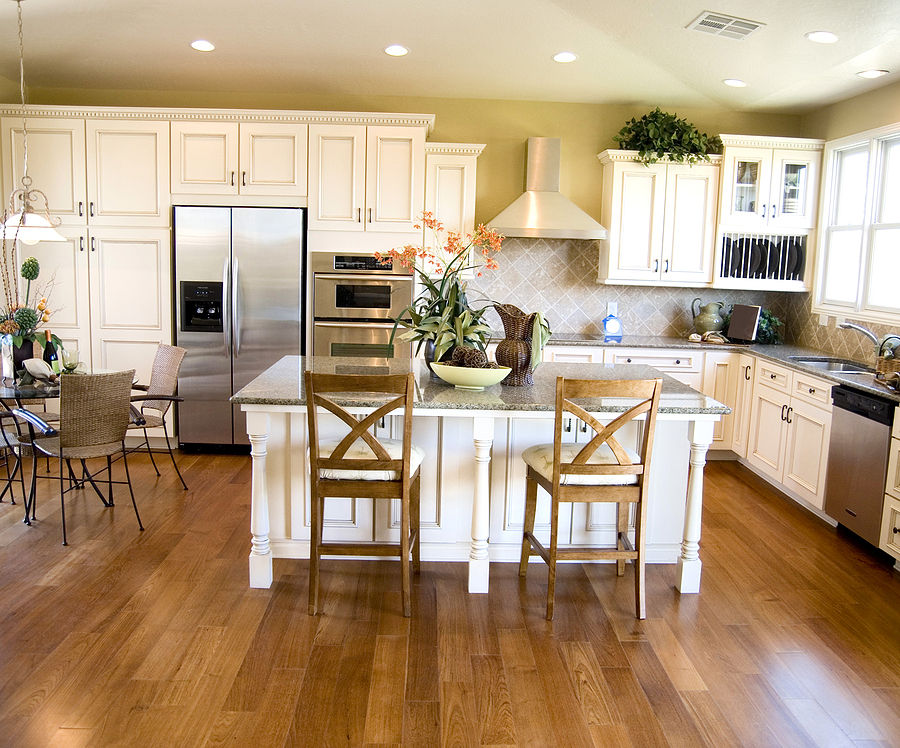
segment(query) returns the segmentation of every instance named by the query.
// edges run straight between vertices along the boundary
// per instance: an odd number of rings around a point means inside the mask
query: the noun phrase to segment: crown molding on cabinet
[[[635,150],[615,149],[609,149],[596,155],[602,163],[621,162],[635,162],[639,163],[636,158],[639,152]],[[719,154],[708,154],[708,161],[697,162],[699,164],[722,164],[723,156]],[[656,162],[660,164],[673,163],[677,165],[686,165],[681,162],[674,162],[667,158],[663,158]]]
[[[725,134],[721,134],[720,137],[725,147],[749,147],[764,148],[819,151],[823,149],[825,141],[820,139],[796,138],[765,136],[756,136]]]
[[[479,156],[487,145],[485,144],[442,143],[434,142],[425,142],[425,151],[426,155],[450,156]]]
[[[427,135],[433,131],[435,115],[429,114],[363,112],[337,112],[290,110],[253,110],[231,109],[105,107],[48,106],[28,105],[27,110],[28,117],[55,117],[62,118],[79,117],[111,120],[132,119],[179,121],[235,121],[261,123],[385,125],[396,126],[425,126]],[[20,116],[23,110],[19,104],[0,104],[0,116]]]

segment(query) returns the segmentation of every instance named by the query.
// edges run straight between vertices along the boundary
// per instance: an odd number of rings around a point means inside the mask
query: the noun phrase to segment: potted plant
[[[652,164],[664,159],[677,163],[693,164],[709,160],[709,154],[721,153],[722,143],[718,136],[711,136],[700,132],[693,124],[657,108],[639,119],[631,118],[614,138],[621,150],[634,150],[638,152],[635,160],[645,164]]]
[[[48,305],[49,297],[53,284],[53,280],[42,286],[35,286],[32,296],[32,284],[40,275],[40,265],[35,257],[29,257],[24,260],[20,268],[20,274],[25,283],[24,300],[20,295],[19,284],[10,278],[9,266],[14,259],[14,244],[8,254],[5,246],[2,266],[5,308],[0,309],[0,333],[3,345],[11,348],[12,368],[13,374],[22,368],[22,361],[32,357],[33,346],[36,341],[43,348],[47,342],[45,336],[36,334],[42,324],[48,321],[52,313]],[[51,342],[58,350],[61,346],[61,342],[57,336],[51,334]]]
[[[494,257],[500,251],[503,237],[492,229],[479,225],[474,234],[463,238],[458,231],[446,231],[430,212],[423,212],[418,228],[425,227],[431,230],[435,239],[433,247],[409,244],[389,251],[385,254],[376,253],[376,259],[390,258],[398,260],[404,267],[413,268],[423,289],[421,294],[395,319],[391,342],[400,326],[408,330],[399,336],[402,341],[417,341],[417,353],[426,345],[426,358],[439,361],[457,346],[473,347],[483,351],[489,339],[491,329],[483,321],[484,313],[493,302],[486,300],[482,306],[473,306],[468,299],[464,274],[470,272],[480,276],[483,269],[496,269],[498,266]]]

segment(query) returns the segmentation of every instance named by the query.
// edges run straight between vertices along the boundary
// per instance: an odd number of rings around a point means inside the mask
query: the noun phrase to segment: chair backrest
[[[130,408],[131,386],[136,372],[132,370],[111,373],[86,375],[68,374],[60,377],[60,444],[63,449],[113,443],[123,441],[130,421]]]
[[[178,376],[182,362],[187,352],[184,348],[164,344],[160,344],[154,359],[147,392],[147,396],[158,395],[174,396],[177,391]],[[151,408],[158,411],[164,416],[171,405],[171,401],[148,399],[141,404],[141,409]]]
[[[310,439],[310,462],[313,481],[324,470],[395,471],[405,485],[410,477],[410,463],[414,377],[413,373],[397,375],[342,375],[318,374],[307,371],[305,375],[306,398]],[[393,459],[370,431],[371,427],[385,416],[399,409],[404,409],[404,426],[402,459]],[[347,432],[328,456],[320,457],[319,450],[321,440],[318,419],[318,408],[322,408],[336,416],[348,427]],[[378,407],[371,413],[359,420],[326,395],[351,395],[361,403],[382,402],[384,397],[372,398],[372,394],[379,395],[398,395]],[[373,459],[346,458],[346,454],[349,448],[361,438],[375,454]]]
[[[558,377],[556,389],[556,407],[554,449],[554,483],[559,484],[563,475],[613,475],[636,476],[638,487],[643,486],[649,465],[663,379],[635,380],[577,380]],[[563,422],[567,413],[581,419],[596,432],[569,463],[561,462],[561,450]],[[595,399],[624,398],[627,409],[607,424],[602,424],[596,416],[574,401]],[[646,413],[636,461],[627,453],[616,434],[625,426]],[[615,459],[613,464],[587,464],[591,457],[606,443]],[[590,402],[583,402],[589,408]]]

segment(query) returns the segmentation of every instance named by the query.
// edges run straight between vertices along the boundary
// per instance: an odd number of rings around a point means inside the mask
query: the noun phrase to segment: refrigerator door
[[[232,391],[231,359],[227,337],[228,299],[231,274],[230,248],[231,242],[231,212],[229,208],[175,207],[175,344],[188,349],[179,376],[179,395],[185,399],[178,406],[177,429],[179,444],[229,444],[233,443],[231,395]],[[191,301],[206,293],[206,284],[211,287],[218,283],[224,304],[216,311],[222,315],[221,332],[196,331],[200,325],[190,309]]]
[[[304,226],[302,209],[278,208],[232,208],[232,287],[231,292],[233,377],[232,392],[236,392],[285,355],[299,355],[301,351],[302,309],[301,286]],[[248,444],[244,413],[234,405],[234,444]]]

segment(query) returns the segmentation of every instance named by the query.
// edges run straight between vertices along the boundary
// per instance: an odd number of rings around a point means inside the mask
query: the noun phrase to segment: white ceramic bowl
[[[498,383],[504,379],[511,371],[510,367],[490,368],[466,368],[437,363],[431,363],[432,369],[439,378],[462,389],[469,389],[480,390]]]

